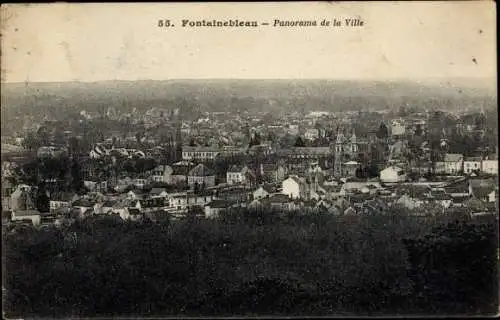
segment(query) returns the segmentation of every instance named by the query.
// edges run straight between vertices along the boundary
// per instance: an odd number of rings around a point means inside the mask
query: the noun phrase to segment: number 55
[[[158,20],[158,27],[170,27],[171,25],[171,24],[170,20]]]

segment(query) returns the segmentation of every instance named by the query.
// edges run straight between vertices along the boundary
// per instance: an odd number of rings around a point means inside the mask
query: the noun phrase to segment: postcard
[[[330,2],[5,4],[1,8],[1,119],[3,311],[4,318],[105,318],[296,317],[495,316],[499,312],[498,277],[498,143],[496,9],[494,1]]]

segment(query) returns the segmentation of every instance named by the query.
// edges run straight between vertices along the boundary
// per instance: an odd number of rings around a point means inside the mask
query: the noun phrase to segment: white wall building
[[[315,140],[319,138],[319,130],[315,128],[309,128],[311,129],[307,129],[304,135],[307,140]]]
[[[247,166],[235,166],[237,165],[233,166],[227,171],[226,175],[226,179],[228,184],[238,184],[246,182],[247,178],[247,174],[249,170]]]
[[[185,160],[193,160],[195,159],[204,161],[207,160],[214,160],[216,157],[220,152],[220,150],[212,148],[196,147],[183,147],[182,154],[182,159]]]
[[[406,174],[403,169],[400,168],[395,166],[391,166],[384,169],[380,172],[380,179],[382,182],[391,183],[404,182],[406,179]]]
[[[297,176],[290,176],[289,178],[285,179],[282,183],[282,194],[284,194],[290,197],[295,199],[298,198],[304,198],[306,194],[307,191],[307,187],[305,181],[304,181]]]
[[[493,174],[498,174],[498,160],[496,159],[486,159],[482,161],[482,170],[484,173]]]
[[[465,158],[464,161],[464,173],[469,174],[475,171],[480,171],[481,169],[482,161],[481,157],[472,157],[468,158]]]

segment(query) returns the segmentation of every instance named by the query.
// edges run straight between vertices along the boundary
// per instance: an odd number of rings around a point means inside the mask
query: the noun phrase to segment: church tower
[[[335,143],[334,164],[334,176],[337,177],[341,177],[342,175],[342,163],[344,156],[344,142],[345,138],[343,133],[343,129],[340,128],[337,130],[337,134]]]
[[[180,161],[182,158],[182,131],[181,133],[182,122],[180,114],[180,109],[178,108],[173,110],[171,114],[171,118],[172,128],[170,132],[170,138],[171,158],[174,161]]]
[[[355,129],[353,128],[352,134],[350,138],[349,145],[349,150],[351,155],[351,159],[357,158],[358,148],[357,142],[357,138],[355,133]]]

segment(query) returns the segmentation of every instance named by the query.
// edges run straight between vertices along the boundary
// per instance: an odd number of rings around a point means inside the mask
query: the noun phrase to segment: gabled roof
[[[167,190],[165,189],[167,188],[154,188],[156,187],[152,188],[150,192],[148,192],[152,195],[158,195]]]

